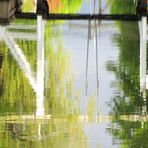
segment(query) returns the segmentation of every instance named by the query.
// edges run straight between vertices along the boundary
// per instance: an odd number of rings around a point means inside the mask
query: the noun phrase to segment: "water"
[[[37,21],[27,20],[16,20],[8,26],[1,26],[0,29],[1,34],[0,39],[0,148],[15,147],[21,148],[25,147],[36,148],[47,147],[56,148],[66,147],[75,148],[116,148],[123,147],[146,148],[148,144],[147,141],[148,136],[147,132],[148,126],[147,111],[147,92],[140,88],[140,63],[146,63],[140,57],[140,40],[138,26],[138,22],[125,22],[103,21],[99,22],[91,21],[91,26],[89,26],[89,21],[42,21],[41,17],[38,17],[38,27]],[[65,9],[65,13],[71,12],[74,13],[91,13],[99,11],[98,5],[100,1],[96,1],[96,8],[93,10],[94,2],[83,0],[77,1],[66,1],[63,4],[58,1],[51,7],[52,12],[59,13]],[[134,1],[126,0],[125,5],[121,5],[123,1],[103,1],[102,2],[102,13],[135,13]],[[34,3],[26,0],[23,6],[23,11],[35,11]],[[96,50],[98,55],[96,57]]]

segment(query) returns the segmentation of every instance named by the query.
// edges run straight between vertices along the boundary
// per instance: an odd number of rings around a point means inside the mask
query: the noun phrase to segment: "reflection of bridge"
[[[36,33],[27,33],[6,32],[5,27],[1,27],[5,30],[1,30],[3,33],[3,37],[7,45],[10,49],[11,53],[14,57],[20,67],[24,72],[29,81],[30,84],[37,95],[37,115],[43,115],[44,113],[43,104],[43,100],[44,94],[43,96],[44,88],[44,36],[43,38],[44,30],[44,24],[42,20],[42,16],[35,13],[17,13],[15,18],[35,19],[37,18],[38,29],[37,30],[37,35],[36,37]],[[148,79],[146,73],[146,46],[147,32],[146,34],[147,26],[147,17],[143,15],[141,20],[141,16],[135,15],[112,15],[90,14],[50,14],[46,16],[46,19],[53,20],[64,19],[77,20],[81,19],[82,20],[89,20],[89,25],[91,19],[104,20],[121,20],[136,21],[140,19],[139,23],[140,33],[140,84],[141,92],[143,93],[147,88],[148,90]],[[14,40],[16,38],[34,40],[38,40],[38,59],[37,75],[36,77],[34,73],[32,70],[30,65],[22,51]],[[8,28],[15,29],[25,29],[36,30],[36,26],[30,25],[26,26],[8,26]],[[93,24],[94,26],[82,24],[78,26],[81,28],[85,28],[88,27],[88,35],[90,32],[89,28],[96,28],[96,24]],[[98,67],[97,64],[97,32],[95,38],[94,37],[96,52],[96,67]],[[73,27],[77,25],[71,23],[69,27]],[[89,37],[88,39],[88,51],[89,49]],[[145,98],[144,94],[143,97]]]
[[[47,115],[41,116],[37,118],[35,117],[37,116],[31,115],[9,115],[5,116],[0,116],[0,122],[9,123],[32,123],[36,118],[37,122],[35,123],[40,124],[42,124],[44,120],[47,124],[48,123],[47,121],[56,119],[60,119],[62,120],[67,118],[76,119],[79,121],[84,122],[89,122],[91,123],[89,119],[89,116],[79,115],[75,115],[71,116],[67,115],[63,116]],[[97,123],[105,123],[113,121],[116,121],[116,117],[118,120],[128,121],[130,122],[134,122],[141,121],[146,122],[148,121],[148,117],[147,115],[143,116],[145,115],[121,115],[117,116],[117,117],[113,115],[101,115],[97,116]]]
[[[49,14],[44,18],[47,20],[107,20],[105,21],[109,20],[111,21],[115,20],[128,21],[136,21],[140,19],[140,16],[136,15],[128,14],[111,14],[113,15],[105,14]],[[16,16],[16,18],[23,19],[35,19],[37,18],[37,14],[35,13],[17,13]]]
[[[102,137],[103,130],[101,129],[110,130],[118,130],[120,131],[119,121],[125,125],[128,123],[134,124],[138,122],[138,128],[145,128],[146,124],[148,120],[148,116],[134,115],[120,115],[116,118],[115,116],[105,115],[101,115],[97,117],[97,122],[93,122],[89,120],[84,120],[90,118],[87,116],[85,117],[81,115],[73,116],[67,116],[69,115],[61,116],[47,115],[40,117],[36,118],[36,116],[30,115],[5,115],[1,116],[0,115],[1,131],[2,132],[7,129],[3,128],[8,127],[7,131],[10,131],[7,133],[12,133],[12,135],[15,135],[15,139],[17,140],[21,140],[25,141],[25,140],[33,142],[39,140],[37,141],[43,140],[47,140],[51,139],[56,136],[65,137],[64,140],[68,137],[67,141],[69,141],[70,140],[68,136],[73,133],[78,135],[78,139],[76,139],[72,137],[71,141],[77,140],[83,142],[85,140],[79,131],[83,130],[87,138],[88,143],[89,142],[93,140],[94,142],[94,138],[99,136],[100,134]],[[95,137],[89,137],[89,136],[92,132],[94,136]],[[111,126],[108,125],[109,122]]]
[[[36,114],[38,116],[44,115],[44,21],[43,21],[41,16],[38,17],[37,30],[37,34],[36,38],[34,33],[32,38],[31,36],[31,39],[37,39],[37,73],[36,77],[35,74],[32,69],[30,64],[27,60],[26,56],[24,55],[23,51],[15,41],[14,39],[14,35],[19,35],[17,34],[9,33],[6,28],[7,27],[2,27],[1,26],[0,31],[2,35],[1,38],[3,39],[10,50],[10,52],[18,64],[25,74],[26,78],[27,77],[32,88],[36,94],[37,98],[36,103],[37,104],[36,107],[37,107]],[[27,37],[27,36],[25,37],[26,39]],[[24,34],[22,35],[24,36]]]
[[[9,30],[11,30],[7,32],[7,35],[10,36],[14,39],[32,40],[37,40],[36,27],[36,25],[27,25],[13,24],[8,25],[10,26],[6,26],[6,29]],[[82,23],[69,22],[71,23],[67,25],[69,25],[68,27],[72,29],[88,29],[88,25],[87,23],[83,24],[85,23],[82,24]],[[98,26],[99,31],[101,27],[101,31],[103,29],[112,28],[116,27],[112,24],[111,24],[105,23],[107,24],[102,24],[104,25],[100,24]],[[95,29],[95,25],[93,24],[91,24],[90,28]],[[24,30],[28,30],[27,32]],[[2,39],[1,35],[0,38],[1,39]],[[18,31],[19,29],[19,33]]]
[[[3,37],[4,38],[6,43],[15,59],[20,67],[23,71],[28,79],[30,84],[35,92],[36,92],[38,97],[40,98],[38,104],[42,104],[39,108],[41,108],[43,109],[43,87],[44,81],[43,83],[44,72],[43,74],[44,68],[43,70],[44,64],[44,50],[41,50],[44,45],[44,39],[43,34],[44,30],[43,27],[42,20],[40,20],[41,16],[39,16],[38,19],[38,30],[37,28],[38,33],[36,35],[36,26],[34,25],[22,26],[24,25],[15,25],[4,27],[1,28],[1,32],[3,33],[3,36],[1,36],[1,38]],[[145,90],[148,89],[148,80],[146,70],[146,52],[147,34],[145,30],[146,30],[147,26],[147,18],[143,16],[142,21],[139,21],[140,35],[140,84],[141,92],[144,94]],[[14,40],[15,38],[31,40],[38,40],[38,62],[37,78],[35,75],[31,68],[31,67],[24,54],[22,50]],[[21,33],[12,32],[8,32],[7,29],[13,30],[17,29],[21,29],[34,30],[34,32],[32,33],[25,32]],[[82,26],[80,25],[79,27],[86,27],[83,23]],[[143,98],[145,98],[145,94],[144,96],[143,94]],[[41,111],[43,114],[43,110]],[[97,42],[96,40],[95,43]],[[41,113],[36,113],[39,114]]]
[[[143,16],[142,21],[139,21],[139,25],[140,41],[140,85],[141,91],[145,91],[143,90],[148,89],[148,82],[147,73],[146,69],[147,69],[146,65],[147,57],[146,58],[147,54],[147,19],[148,18],[144,17]]]
[[[114,20],[131,21],[136,21],[140,19],[141,18],[139,15],[121,14],[115,14],[111,15],[107,14],[103,14],[104,10],[108,7],[111,2],[110,0],[102,9],[102,1],[100,0],[99,1],[98,11],[100,12],[96,12],[96,0],[94,0],[94,7],[93,14],[57,14],[53,14],[51,13],[47,14],[48,10],[45,12],[46,7],[44,9],[44,5],[45,1],[39,0],[37,2],[37,9],[36,13],[22,13],[21,10],[22,0],[13,0],[15,1],[9,0],[2,0],[4,1],[0,1],[0,8],[2,11],[0,14],[0,23],[9,23],[14,17],[24,19],[37,19],[37,14],[42,14],[45,19],[50,20],[90,20],[94,19],[99,20]],[[43,4],[43,6],[38,5],[38,3]]]

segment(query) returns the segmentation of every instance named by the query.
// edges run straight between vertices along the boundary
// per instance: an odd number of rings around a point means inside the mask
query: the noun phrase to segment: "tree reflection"
[[[117,25],[120,31],[120,34],[116,35],[114,38],[115,42],[117,42],[120,49],[119,57],[119,61],[117,64],[113,63],[109,63],[107,66],[108,70],[113,70],[116,75],[117,81],[117,86],[118,90],[120,90],[116,95],[113,100],[114,104],[114,108],[113,113],[116,107],[119,109],[116,109],[118,115],[119,114],[127,114],[136,112],[140,111],[140,109],[142,102],[139,85],[139,53],[140,55],[139,48],[139,34],[138,23],[134,22],[118,22]],[[124,1],[125,5],[123,6],[129,6],[134,9],[135,5],[133,4],[128,5],[129,1]],[[116,5],[115,3],[115,6],[111,5],[111,12],[116,12],[116,10],[112,10],[112,7],[117,7],[120,11],[120,7],[118,5],[118,1]],[[133,10],[131,8],[130,12],[132,13]],[[126,7],[125,10],[126,12]],[[130,29],[130,34],[129,32]]]
[[[128,0],[126,0],[122,1],[124,0],[108,0],[110,5],[110,12],[116,14],[132,14],[136,12],[136,5],[135,7],[136,1]]]
[[[109,62],[107,65],[107,69],[114,72],[116,76],[117,82],[115,82],[115,86],[117,89],[111,103],[112,109],[111,114],[116,115],[115,118],[116,117],[110,128],[107,131],[113,135],[113,139],[116,144],[117,140],[121,146],[122,147],[129,147],[131,148],[136,147],[138,148],[147,147],[147,140],[146,140],[148,136],[147,130],[147,126],[148,122],[141,119],[140,118],[144,117],[140,114],[142,114],[143,99],[142,96],[140,92],[139,69],[140,59],[139,54],[140,56],[140,48],[138,23],[128,22],[118,22],[117,25],[120,31],[120,34],[114,37],[114,41],[117,42],[120,50],[119,55],[119,60],[116,64],[116,62]],[[111,12],[114,13],[133,13],[135,8],[133,1],[127,0],[126,0],[122,6],[118,5],[124,2],[118,1],[114,2],[114,6],[112,3],[111,8]],[[127,120],[123,119],[120,119],[121,115],[128,115],[129,117]],[[135,121],[130,120],[130,117],[129,115],[133,116],[133,120],[135,120]],[[134,119],[138,118],[138,122],[137,120]],[[136,114],[137,116],[134,115]]]
[[[75,118],[58,118],[42,120],[37,120],[29,119],[29,118],[21,122],[22,121],[13,121],[16,120],[15,116],[10,118],[12,119],[10,121],[9,118],[1,119],[2,123],[0,125],[0,129],[2,129],[1,131],[5,132],[7,134],[0,134],[1,139],[0,142],[0,146],[3,147],[8,147],[13,148],[11,147],[17,146],[18,148],[25,147],[34,147],[38,148],[45,147],[51,147],[56,148],[65,147],[69,146],[73,148],[78,147],[87,146],[87,142],[84,143],[79,141],[86,141],[86,138],[82,130],[82,126],[83,124]]]
[[[49,145],[52,147],[65,147],[68,145],[71,147],[81,147],[82,143],[78,139],[85,140],[85,136],[83,132],[82,127],[81,119],[78,115],[80,114],[80,94],[73,95],[73,84],[74,78],[72,66],[71,61],[71,56],[64,48],[60,32],[57,26],[57,32],[53,34],[52,22],[49,22],[46,27],[45,38],[45,74],[46,72],[45,81],[45,110],[46,114],[50,114],[51,118],[44,119],[40,120],[34,120],[33,116],[29,116],[27,115],[35,113],[35,106],[36,96],[27,79],[17,64],[15,60],[9,53],[9,50],[3,42],[1,42],[1,47],[1,52],[4,56],[1,68],[2,93],[0,105],[1,112],[2,114],[16,112],[15,114],[20,114],[20,116],[10,116],[10,118],[4,115],[4,119],[0,119],[3,123],[0,124],[0,129],[4,128],[4,132],[0,134],[1,139],[0,144],[1,147],[14,147],[14,145],[28,147],[31,145],[38,148],[43,146],[48,147]],[[34,72],[36,71],[36,59],[37,55],[36,51],[37,45],[36,41],[30,41],[17,39],[16,41],[23,50],[28,60],[33,68]],[[56,36],[57,45],[55,49],[52,41],[54,36]],[[21,117],[24,113],[28,117],[25,121]],[[7,130],[8,134],[3,135]],[[7,139],[7,144],[3,142]],[[14,144],[11,143],[15,140]]]
[[[80,10],[83,0],[78,0],[80,1],[74,0],[48,0],[49,8],[49,12],[52,13],[73,13],[79,10]]]
[[[134,121],[136,122],[128,121],[127,121],[122,120],[118,121],[113,124],[112,123],[112,127],[108,129],[108,132],[112,134],[114,136],[113,140],[114,138],[114,143],[115,143],[120,140],[119,144],[123,145],[122,146],[122,147],[127,148],[142,148],[142,147],[146,148],[148,143],[147,140],[148,136],[147,131],[148,133],[148,123],[143,121]]]
[[[57,27],[56,30],[56,35],[57,41],[56,46],[54,49],[52,43],[52,37],[50,36],[53,36],[52,31],[49,29],[46,30],[45,34],[45,38],[47,38],[47,40],[45,40],[46,50],[46,58],[48,62],[48,66],[47,68],[49,72],[47,75],[49,76],[46,80],[45,84],[46,86],[45,96],[47,96],[46,99],[48,106],[49,110],[50,109],[52,108],[52,112],[53,114],[64,115],[73,113],[78,114],[80,113],[78,108],[76,107],[80,106],[80,97],[81,96],[77,95],[73,98],[73,82],[74,78],[71,60],[71,55],[64,50],[64,47],[62,43],[62,39],[60,33],[60,29],[59,31]],[[51,28],[51,25],[53,24],[48,24],[48,28]],[[50,43],[49,41],[50,39]]]
[[[73,94],[73,85],[74,77],[71,60],[71,54],[67,52],[64,48],[60,30],[57,26],[55,31],[54,29],[56,22],[48,22],[46,27],[45,36],[45,113],[48,118],[44,118],[36,120],[34,120],[34,116],[27,116],[35,113],[36,107],[35,109],[36,96],[27,79],[15,60],[9,52],[9,50],[3,42],[1,43],[2,49],[1,47],[1,51],[4,56],[2,64],[1,72],[2,76],[2,93],[0,105],[1,112],[4,116],[4,118],[0,119],[0,129],[5,129],[0,135],[1,139],[0,144],[1,147],[14,147],[14,145],[28,147],[31,145],[31,147],[43,147],[41,146],[49,147],[47,146],[56,147],[65,147],[68,145],[71,147],[81,147],[87,144],[86,138],[83,129],[83,125],[81,121],[80,110],[80,93]],[[36,73],[37,67],[36,63],[37,51],[37,45],[36,41],[30,40],[16,39],[17,44],[21,47],[34,72]],[[90,119],[94,117],[93,113],[95,104],[94,101],[94,96],[89,103],[88,108],[88,112]],[[13,113],[11,112],[16,112],[11,116],[5,116],[4,114]],[[53,43],[56,36],[56,48]],[[7,144],[4,142],[7,138]],[[83,143],[79,140],[84,140],[84,143]],[[14,116],[18,114],[21,116]],[[47,116],[50,115],[51,119]],[[25,114],[25,116],[21,115]]]
[[[117,84],[118,90],[120,90],[116,95],[113,100],[114,104],[113,106],[119,108],[115,110],[117,110],[117,114],[129,114],[131,113],[140,111],[142,100],[140,97],[141,96],[140,92],[139,81],[139,50],[138,31],[138,27],[137,23],[131,23],[123,22],[125,23],[117,24],[119,25],[121,34],[120,34],[114,38],[118,44],[118,45],[120,48],[119,63],[115,65],[113,64],[115,63],[109,63],[107,66],[108,70],[112,70],[115,72],[117,79]],[[131,33],[133,36],[134,37],[128,36],[129,34],[128,29],[130,29]],[[116,108],[114,108],[113,113],[115,109]],[[118,94],[119,92],[119,96]]]
[[[79,10],[80,10],[83,0],[78,0],[80,1],[76,0],[48,0],[49,9],[49,13],[73,13]],[[23,6],[22,8],[23,12],[35,12],[36,10],[36,1],[34,0],[26,0],[23,2]]]

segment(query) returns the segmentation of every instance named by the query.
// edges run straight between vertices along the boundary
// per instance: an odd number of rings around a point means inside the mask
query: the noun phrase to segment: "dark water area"
[[[146,148],[148,144],[148,135],[147,98],[147,91],[141,87],[140,60],[140,42],[138,22],[114,21],[85,21],[81,20],[77,21],[46,21],[38,17],[38,20],[27,20],[15,19],[10,25],[4,26],[0,26],[0,148],[11,148],[15,147],[20,148],[88,148]],[[49,0],[50,5],[50,11],[54,13],[96,13],[100,12],[106,14],[135,14],[135,9],[136,1],[128,0],[124,0],[124,5],[122,0],[99,0],[95,1],[85,0]],[[36,10],[35,5],[35,1],[25,0],[23,6],[23,12],[33,12]]]

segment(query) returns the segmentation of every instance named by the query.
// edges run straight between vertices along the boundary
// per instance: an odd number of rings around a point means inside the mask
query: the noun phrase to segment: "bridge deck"
[[[44,17],[44,18],[48,20],[87,20],[91,19],[92,21],[92,19],[103,20],[110,20],[110,21],[114,20],[129,21],[136,21],[140,20],[141,17],[137,15],[127,14],[114,14],[110,15],[106,14],[101,15],[99,14],[50,14]],[[35,13],[17,13],[16,16],[16,18],[25,19],[35,19],[37,18],[37,14]]]

